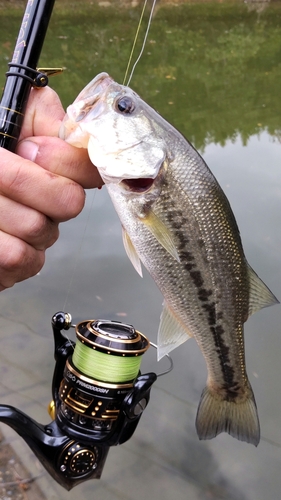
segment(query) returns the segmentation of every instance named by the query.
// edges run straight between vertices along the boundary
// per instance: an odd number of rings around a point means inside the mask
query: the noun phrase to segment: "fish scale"
[[[173,259],[157,241],[152,242],[153,237],[140,222],[131,229],[130,222],[133,212],[129,204],[127,218],[124,212],[124,199],[116,198],[116,194],[111,194],[117,207],[123,207],[120,217],[124,227],[130,232],[130,237],[138,253],[144,256],[142,260],[150,273],[157,283],[165,298],[175,313],[200,344],[207,363],[215,367],[212,374],[214,381],[228,383],[224,375],[227,371],[225,367],[230,361],[222,347],[229,342],[227,338],[228,332],[236,327],[228,320],[227,328],[223,328],[219,336],[217,332],[213,333],[217,340],[216,350],[213,349],[214,343],[210,335],[212,325],[222,324],[222,316],[235,319],[234,306],[238,306],[238,301],[233,302],[232,295],[240,293],[237,287],[241,283],[233,278],[230,272],[228,276],[224,267],[220,281],[219,264],[213,259],[213,266],[205,267],[208,260],[207,254],[212,254],[213,241],[216,241],[213,230],[209,239],[209,244],[203,241],[199,226],[197,234],[194,230],[198,222],[194,218],[194,209],[187,209],[188,199],[185,203],[185,213],[192,214],[181,219],[183,210],[177,206],[175,200],[179,200],[178,206],[182,207],[183,199],[179,198],[178,191],[173,191],[174,184],[167,173],[166,182],[162,184],[161,194],[154,206],[154,212],[165,224],[173,234],[175,239],[175,245],[179,250],[180,263],[175,263]],[[221,281],[224,280],[229,283],[228,287],[231,291],[230,300],[226,300],[228,293],[214,302],[212,289],[212,284],[214,280],[212,270],[215,266],[217,270],[216,279],[222,289]],[[160,261],[165,261],[165,268],[167,272],[158,276],[157,271]],[[233,365],[237,366],[236,346],[232,344],[232,357]],[[219,367],[217,361],[217,349],[220,349],[221,362]],[[243,374],[236,373],[236,379],[240,380]],[[205,300],[206,288],[210,296]],[[238,344],[239,348],[238,355],[240,359],[240,349],[244,347]],[[185,255],[188,249],[189,254],[187,260]],[[216,363],[211,359],[214,353]],[[241,318],[237,318],[236,322],[241,323]],[[237,315],[242,315],[238,308]],[[180,222],[181,230],[177,229]],[[206,203],[208,210],[210,203]],[[201,212],[197,215],[202,218]],[[180,250],[181,245],[185,250]],[[221,338],[224,333],[226,338]],[[205,251],[203,253],[203,242]],[[180,302],[177,297],[181,297]],[[204,296],[202,301],[202,292]]]
[[[236,221],[227,198],[201,156],[183,136],[132,90],[115,82],[108,74],[102,73],[92,80],[68,109],[60,131],[60,136],[77,147],[87,147],[91,160],[100,172],[121,222],[125,249],[136,270],[141,274],[141,262],[147,269],[163,294],[164,302],[158,333],[158,359],[190,338],[194,337],[206,361],[208,372],[207,384],[202,393],[196,417],[196,429],[200,439],[210,439],[222,432],[227,432],[235,438],[257,445],[260,438],[259,421],[254,396],[246,373],[243,328],[248,316],[254,312],[278,301],[247,263]]]

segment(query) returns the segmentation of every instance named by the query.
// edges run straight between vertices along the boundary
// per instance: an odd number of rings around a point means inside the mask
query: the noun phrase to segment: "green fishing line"
[[[95,379],[113,383],[118,383],[130,381],[136,378],[139,372],[142,356],[117,356],[111,353],[111,354],[104,353],[93,349],[85,345],[81,341],[77,340],[72,359],[73,363],[79,371],[86,375]]]

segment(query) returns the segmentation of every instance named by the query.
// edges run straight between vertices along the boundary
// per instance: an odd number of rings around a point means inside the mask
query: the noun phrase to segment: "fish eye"
[[[135,107],[133,100],[129,97],[128,96],[124,96],[117,100],[116,105],[119,111],[122,113],[130,114],[131,113],[134,111]]]

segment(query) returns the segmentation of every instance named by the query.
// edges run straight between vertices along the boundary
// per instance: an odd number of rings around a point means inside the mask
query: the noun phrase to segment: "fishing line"
[[[143,42],[139,55],[133,66],[128,80],[126,85],[128,86],[132,78],[135,69],[143,53],[147,39],[152,20],[152,18],[154,10],[156,4],[156,0],[153,0],[153,2],[149,18],[148,23]],[[147,2],[147,0],[145,0],[137,30],[133,44],[127,67],[124,78],[123,83],[123,85],[125,85],[125,81],[128,73],[129,68],[132,58],[135,47],[139,32],[143,17]]]
[[[157,378],[166,374],[167,374],[173,370],[174,364],[172,359],[169,354],[165,354],[165,356],[164,357],[168,359],[169,363],[169,367],[165,370],[157,374]],[[150,345],[157,350],[158,350],[158,347],[156,343],[150,342]]]
[[[77,340],[72,359],[74,364],[82,373],[86,373],[88,377],[91,377],[95,379],[113,383],[120,383],[134,380],[137,376],[140,368],[142,356],[133,356],[135,357],[127,356],[116,356],[113,354],[108,354],[94,350]]]
[[[125,84],[126,78],[128,73],[132,58],[135,47],[139,32],[142,21],[146,6],[147,2],[147,0],[145,0],[141,14],[140,19],[138,24],[136,33],[131,51],[128,62],[124,78],[123,83],[124,86]]]
[[[96,348],[98,344],[91,345],[87,343],[87,339],[82,336],[80,341],[77,335],[77,340],[72,358],[74,366],[81,372],[94,379],[105,381],[111,383],[121,383],[134,380],[138,375],[142,361],[143,349],[132,354],[128,351],[116,348],[102,352]],[[165,355],[169,362],[168,368],[157,374],[158,378],[172,371],[173,367],[173,361],[169,354]],[[153,348],[158,349],[156,344],[149,342]]]
[[[70,291],[72,287],[77,269],[82,247],[84,243],[86,232],[90,219],[91,214],[92,214],[93,205],[95,198],[96,192],[94,189],[92,199],[89,209],[88,213],[81,238],[80,239],[80,243],[76,252],[76,253],[73,258],[73,264],[69,283],[66,294],[64,305],[62,310],[66,310],[66,305],[68,301],[69,297]]]
[[[79,372],[95,380],[103,381],[107,383],[121,384],[125,382],[131,384],[139,374],[142,357],[149,347],[149,341],[144,335],[136,330],[130,325],[121,324],[120,322],[105,320],[87,320],[79,323],[75,328],[77,340],[72,357],[72,364]]]
[[[90,218],[91,213],[94,200],[94,196],[93,196],[87,219],[85,223],[84,230],[82,236],[80,240],[80,244],[74,257],[74,264],[72,268],[70,280],[68,285],[65,299],[63,309],[64,311],[69,298],[70,291],[73,285],[74,279],[76,273],[81,250],[85,237],[86,232]],[[133,75],[135,69],[143,53],[152,21],[152,18],[156,3],[156,0],[153,0],[152,6],[149,18],[148,23],[143,42],[139,55],[133,66],[128,80],[127,85],[129,85]],[[132,48],[129,59],[124,78],[123,84],[125,84],[126,79],[129,69],[140,29],[146,7],[147,3],[147,0],[145,0],[144,3],[141,14],[137,29]]]

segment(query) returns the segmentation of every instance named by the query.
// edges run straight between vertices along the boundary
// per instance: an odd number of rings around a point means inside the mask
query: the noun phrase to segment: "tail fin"
[[[196,427],[199,439],[211,439],[222,432],[227,432],[233,437],[239,440],[247,442],[257,446],[260,439],[260,428],[256,405],[253,393],[249,385],[248,392],[248,397],[241,400],[227,401],[217,394],[213,394],[208,387],[204,388],[198,408],[196,420]]]

